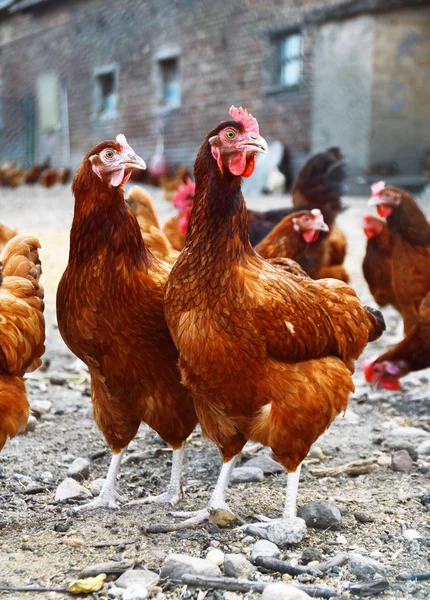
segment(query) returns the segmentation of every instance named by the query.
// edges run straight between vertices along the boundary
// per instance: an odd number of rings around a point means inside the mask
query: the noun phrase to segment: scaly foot
[[[123,504],[127,502],[127,499],[120,495],[114,490],[113,493],[107,494],[101,494],[94,500],[86,504],[74,507],[73,510],[77,512],[83,512],[100,508],[119,509],[120,507],[119,503]]]
[[[306,525],[304,520],[298,517],[293,517],[278,519],[270,519],[257,515],[262,522],[245,525],[244,530],[248,533],[268,540],[281,547],[300,543],[306,534],[307,530]]]
[[[168,492],[168,491],[161,494],[154,496],[149,496],[142,499],[134,500],[127,503],[127,506],[141,505],[170,503],[172,505],[176,505],[183,498],[183,494]]]

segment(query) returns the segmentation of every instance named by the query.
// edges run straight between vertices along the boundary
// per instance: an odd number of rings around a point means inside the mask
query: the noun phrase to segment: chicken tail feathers
[[[363,307],[367,310],[369,316],[369,320],[372,326],[369,332],[369,342],[376,341],[382,334],[386,329],[386,324],[382,313],[378,310],[368,306]]]
[[[42,271],[38,250],[40,246],[39,242],[35,237],[26,235],[18,235],[13,238],[7,243],[0,256],[0,260],[2,264],[2,272],[3,278],[10,276],[22,277],[34,283],[38,284]]]

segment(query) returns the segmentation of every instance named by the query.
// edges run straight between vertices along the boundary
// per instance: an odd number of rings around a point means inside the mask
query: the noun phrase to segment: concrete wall
[[[0,62],[3,66],[3,92],[18,99],[35,90],[37,75],[52,70],[58,74],[62,91],[67,89],[70,127],[71,162],[75,167],[88,149],[101,140],[111,138],[119,132],[125,133],[133,147],[148,159],[155,149],[157,124],[162,124],[165,132],[165,151],[170,162],[192,164],[197,150],[207,130],[227,117],[230,104],[246,106],[259,119],[261,131],[268,140],[279,139],[292,147],[296,161],[310,151],[310,124],[312,84],[312,52],[314,28],[304,30],[303,82],[296,90],[272,90],[273,44],[271,35],[291,25],[300,24],[305,14],[313,9],[342,4],[345,0],[310,0],[306,2],[270,0],[232,0],[228,2],[205,0],[64,0],[0,19]],[[182,98],[180,107],[167,111],[160,110],[157,94],[157,57],[173,46],[180,56]],[[115,117],[100,119],[93,113],[94,71],[110,64],[118,65],[119,87],[118,109]],[[64,117],[57,131],[37,135],[36,160],[41,161],[49,152],[55,166],[65,161],[64,139]]]
[[[370,142],[370,162],[393,159],[398,162],[402,173],[413,174],[421,174],[425,148],[430,147],[430,7],[426,8],[414,9],[376,16],[374,28],[374,50],[373,57],[374,71],[372,97],[372,122]]]
[[[372,81],[372,62],[374,38],[374,16],[361,16],[348,20],[324,24],[319,28],[314,51],[314,91],[312,109],[312,151],[315,152],[334,145],[341,147],[347,158],[350,174],[354,174],[367,165],[369,154],[369,141],[371,125]]]

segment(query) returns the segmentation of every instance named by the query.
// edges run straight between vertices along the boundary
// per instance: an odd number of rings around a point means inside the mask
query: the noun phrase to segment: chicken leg
[[[223,509],[233,516],[234,515],[225,501],[225,494],[237,456],[230,460],[230,461],[223,463],[218,479],[208,504],[206,508],[195,511],[181,511],[172,513],[172,516],[179,518],[185,518],[185,520],[179,523],[168,524],[166,523],[148,527],[147,532],[154,533],[159,532],[163,533],[185,529],[189,527],[194,527],[208,520],[212,512],[217,509]]]
[[[299,543],[305,535],[307,530],[306,525],[304,520],[296,516],[298,486],[300,477],[301,465],[299,465],[295,472],[288,472],[287,479],[287,484],[286,497],[282,519],[272,519],[259,515],[257,516],[263,522],[256,524],[248,524],[244,530],[269,540],[282,547],[291,544]]]
[[[182,478],[184,455],[184,444],[178,449],[173,451],[172,461],[171,476],[167,491],[156,496],[149,496],[145,498],[129,502],[126,506],[135,505],[140,505],[156,503],[169,503],[173,505],[177,504],[183,497],[182,484]]]
[[[120,453],[113,453],[111,461],[105,481],[98,497],[89,503],[76,507],[74,510],[81,512],[98,508],[106,508],[115,509],[119,508],[118,502],[123,503],[127,500],[116,492],[116,480],[119,470],[122,458],[126,449],[127,448],[123,448]]]

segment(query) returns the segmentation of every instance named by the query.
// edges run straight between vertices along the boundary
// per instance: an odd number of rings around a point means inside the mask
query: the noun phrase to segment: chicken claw
[[[170,503],[172,506],[177,504],[181,500],[184,498],[182,493],[175,493],[168,491],[163,493],[155,496],[148,496],[144,498],[131,501],[127,503],[127,506],[143,505],[156,504],[165,504]]]
[[[182,485],[182,478],[184,454],[184,444],[180,448],[173,451],[172,460],[171,476],[167,491],[161,494],[154,496],[149,496],[142,499],[134,500],[128,503],[127,506],[170,503],[172,505],[176,505],[183,498]]]
[[[119,494],[114,490],[112,494],[107,493],[103,494],[103,489],[99,496],[94,500],[86,504],[75,507],[73,509],[74,512],[84,512],[89,510],[93,510],[98,508],[119,509],[120,507],[119,503],[123,504],[127,502],[127,499]]]

